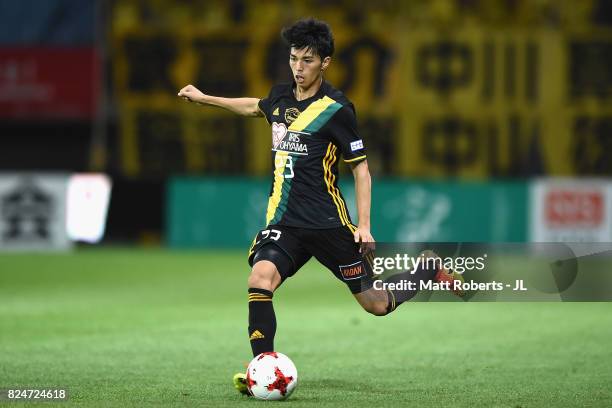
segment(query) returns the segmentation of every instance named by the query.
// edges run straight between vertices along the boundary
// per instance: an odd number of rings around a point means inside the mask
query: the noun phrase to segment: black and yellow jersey
[[[338,160],[341,155],[345,162],[358,163],[366,158],[365,146],[357,131],[356,118],[353,104],[339,91],[324,81],[318,92],[312,97],[298,102],[294,95],[294,83],[281,84],[273,87],[267,98],[259,100],[259,108],[264,114],[272,129],[272,157],[273,179],[266,215],[266,225],[276,224],[306,228],[332,228],[346,225],[352,229],[351,219],[343,197],[338,188]]]

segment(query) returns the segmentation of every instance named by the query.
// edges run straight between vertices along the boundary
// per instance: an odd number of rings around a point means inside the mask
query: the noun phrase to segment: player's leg
[[[285,279],[294,275],[300,267],[307,262],[310,257],[301,247],[298,240],[290,229],[277,226],[261,231],[257,236],[249,254],[249,263],[252,267],[248,280],[248,302],[249,308],[248,331],[253,357],[261,353],[274,351],[274,339],[276,332],[276,318],[272,300],[274,291],[280,286]],[[235,388],[240,392],[248,395],[245,373],[237,373],[233,379]]]
[[[248,280],[248,333],[253,356],[274,350],[274,339],[276,332],[276,318],[272,301],[273,293],[283,281],[280,270],[287,274],[293,267],[292,261],[280,248],[272,243],[262,247],[255,252],[251,261],[253,265]],[[249,395],[246,373],[240,372],[233,376],[234,387],[242,394]]]
[[[353,230],[348,226],[331,229],[317,230],[309,230],[308,237],[305,241],[305,245],[313,254],[319,262],[325,266],[341,281],[346,284],[364,310],[375,315],[386,315],[389,301],[387,293],[373,290],[373,273],[371,267],[359,250],[359,244],[354,242]]]
[[[301,246],[299,240],[293,229],[279,226],[270,230],[275,232],[270,240],[262,240],[249,259],[252,269],[248,279],[249,322],[248,331],[253,357],[261,353],[274,351],[274,339],[276,331],[276,319],[272,300],[274,291],[288,278],[292,276],[309,260],[310,256]]]
[[[276,331],[276,319],[272,299],[273,293],[283,280],[279,271],[283,271],[283,276],[287,277],[293,273],[294,266],[292,260],[284,251],[274,244],[268,244],[259,249],[253,257],[253,266],[248,279],[248,290],[249,322],[248,331],[253,357],[264,352],[274,351],[274,338]]]
[[[424,264],[418,267],[416,271],[407,271],[395,274],[383,280],[381,285],[375,285],[382,288],[374,287],[368,291],[362,294],[362,299],[356,298],[360,304],[370,299],[376,298],[376,295],[369,292],[373,292],[386,293],[388,301],[385,314],[393,312],[398,306],[414,297],[419,292],[418,288],[421,282],[431,281],[440,282],[449,282],[452,289],[453,281],[457,280],[463,282],[463,277],[459,274],[452,271],[447,271],[443,266],[440,257],[434,252],[430,250],[425,250],[419,255],[425,260]],[[414,282],[415,289],[411,290],[401,285],[393,285],[390,287],[399,287],[402,289],[388,289],[390,283],[397,284],[401,282]],[[464,292],[460,290],[452,290],[458,296],[463,296]]]
[[[376,290],[372,287],[359,293],[353,293],[353,295],[357,301],[365,311],[377,316],[383,316],[389,313],[388,308],[390,301],[390,294],[386,291]]]
[[[453,287],[453,281],[458,280],[463,282],[463,278],[460,274],[444,269],[439,262],[432,262],[429,264],[425,263],[425,266],[421,266],[415,271],[407,271],[395,274],[383,280],[379,288],[373,287],[366,289],[364,284],[360,285],[364,290],[357,293],[353,293],[359,304],[367,311],[378,316],[382,316],[390,313],[397,309],[398,306],[411,299],[418,293],[418,289],[420,282],[430,281],[441,282],[449,282],[451,287]],[[415,282],[415,289],[411,290],[399,285],[394,285],[390,287],[399,287],[403,289],[388,289],[390,283],[396,284],[402,282]],[[424,259],[436,260],[440,259],[434,252],[429,250],[422,253]],[[460,290],[452,290],[456,295],[461,296],[465,294]],[[369,266],[368,261],[365,266]]]
[[[354,242],[352,228],[348,226],[330,230],[322,230],[312,232],[314,238],[308,240],[308,244],[316,258],[333,272],[335,276],[346,284],[357,301],[365,311],[378,316],[382,316],[392,312],[401,304],[411,299],[417,294],[419,290],[397,290],[379,289],[374,288],[374,276],[371,264],[372,253],[365,256],[359,252],[359,245]],[[420,268],[413,272],[408,271],[397,274],[385,279],[384,283],[395,283],[404,280],[417,282],[430,280],[445,281],[462,280],[461,276],[447,271],[442,267],[436,268],[434,263],[426,263],[425,267]],[[424,251],[422,255],[425,259],[439,258],[433,251]],[[460,297],[463,293],[456,292]]]

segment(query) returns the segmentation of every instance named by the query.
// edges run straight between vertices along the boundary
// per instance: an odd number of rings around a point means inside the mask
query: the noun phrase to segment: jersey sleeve
[[[353,110],[351,106],[343,106],[333,117],[330,123],[329,129],[333,141],[340,149],[342,153],[344,161],[348,163],[358,163],[366,158],[366,151],[363,141],[358,132],[356,118]]]
[[[287,87],[291,84],[277,84],[272,87],[269,92],[268,96],[264,98],[259,100],[258,105],[259,110],[263,113],[268,123],[271,124],[272,122],[272,111],[274,106],[277,106],[279,98],[287,91]]]
[[[259,100],[258,105],[259,110],[263,113],[268,123],[271,123],[271,111],[270,113],[271,105],[271,100],[270,95],[267,97]]]

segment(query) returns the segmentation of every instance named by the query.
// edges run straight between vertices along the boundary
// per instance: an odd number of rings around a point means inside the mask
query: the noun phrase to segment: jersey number
[[[285,168],[283,173],[283,177],[286,179],[290,179],[294,177],[293,162],[292,156],[286,156],[286,161],[284,165]],[[281,157],[276,157],[275,159],[275,163],[277,169],[283,165],[283,158]]]
[[[269,238],[276,241],[280,238],[282,232],[280,230],[272,229],[261,230],[261,239],[257,241],[254,245],[254,246],[258,244],[263,240]]]

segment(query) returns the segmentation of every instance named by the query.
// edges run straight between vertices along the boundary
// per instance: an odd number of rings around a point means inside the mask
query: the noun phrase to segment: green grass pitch
[[[236,394],[230,379],[251,357],[246,331],[247,309],[245,251],[179,251],[124,249],[79,250],[72,254],[0,255],[0,387],[68,387],[71,399],[60,406],[258,406],[263,403]],[[298,366],[299,384],[295,394],[285,403],[292,407],[346,406],[491,407],[612,406],[612,303],[407,303],[388,317],[373,317],[362,311],[345,287],[315,262],[310,263],[278,291],[274,299],[278,323],[276,349],[289,355]]]

